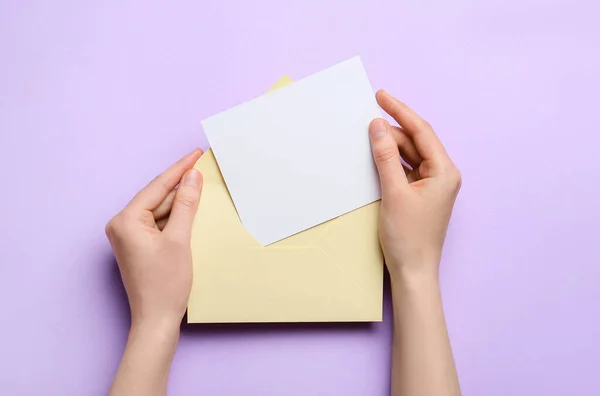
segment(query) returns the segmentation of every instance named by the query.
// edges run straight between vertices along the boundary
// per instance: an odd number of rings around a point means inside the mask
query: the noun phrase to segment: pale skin
[[[442,306],[438,270],[447,228],[455,200],[461,185],[461,176],[430,125],[404,104],[384,91],[378,91],[377,102],[400,126],[393,126],[382,119],[373,120],[369,128],[373,156],[380,176],[382,197],[379,227],[380,241],[391,280],[394,318],[394,337],[392,351],[391,391],[393,396],[455,396],[461,394]],[[203,152],[197,148],[159,176],[135,196],[129,204],[107,224],[106,232],[116,257],[130,304],[132,321],[126,348],[110,391],[110,396],[165,395],[171,363],[178,343],[180,327],[192,285],[191,229],[202,188],[201,173],[191,168]]]

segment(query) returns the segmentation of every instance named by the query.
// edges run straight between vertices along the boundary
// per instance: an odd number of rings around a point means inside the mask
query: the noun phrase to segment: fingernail
[[[183,183],[190,186],[197,188],[200,186],[201,178],[200,172],[195,169],[189,169],[185,174],[183,179]]]
[[[376,139],[380,138],[386,135],[387,133],[387,127],[385,121],[381,119],[377,119],[371,122],[369,130],[372,137]]]

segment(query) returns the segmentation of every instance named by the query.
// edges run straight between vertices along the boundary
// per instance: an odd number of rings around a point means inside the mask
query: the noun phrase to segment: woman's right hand
[[[371,122],[369,129],[373,155],[379,173],[382,193],[379,227],[380,240],[388,269],[393,280],[406,275],[423,274],[437,276],[439,263],[447,228],[454,204],[461,185],[461,175],[449,156],[430,125],[407,106],[381,89],[376,96],[378,102],[382,109],[396,120],[400,127],[392,126],[383,119],[376,119]],[[401,157],[410,167],[406,167],[401,162]]]

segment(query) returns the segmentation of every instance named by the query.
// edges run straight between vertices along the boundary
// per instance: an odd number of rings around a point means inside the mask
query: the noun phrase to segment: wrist
[[[433,263],[421,263],[413,265],[393,265],[393,262],[388,268],[390,275],[391,284],[393,289],[401,289],[407,291],[416,291],[439,290],[439,277],[437,264]]]
[[[180,334],[180,322],[170,318],[146,319],[142,319],[132,318],[132,321],[130,331],[130,338],[140,339],[147,342],[168,343],[177,342]]]
[[[433,270],[423,271],[409,271],[401,269],[390,275],[393,306],[395,312],[394,317],[397,317],[397,310],[416,309],[421,312],[432,312],[441,310],[441,293],[438,272]]]

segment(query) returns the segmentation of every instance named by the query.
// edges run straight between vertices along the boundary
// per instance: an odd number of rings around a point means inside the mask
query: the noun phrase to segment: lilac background
[[[0,233],[0,393],[8,395],[101,395],[107,391],[124,345],[129,321],[125,297],[103,229],[105,222],[156,174],[195,146],[206,147],[199,120],[262,93],[284,73],[297,79],[360,53],[375,88],[384,87],[406,101],[434,125],[465,177],[450,229],[442,269],[444,303],[464,395],[598,395],[600,391],[600,255],[599,251],[600,151],[598,96],[600,89],[600,3],[593,1],[503,0],[403,1],[176,1],[172,2],[3,0],[0,5],[0,142],[2,227]],[[219,326],[185,329],[172,368],[170,395],[384,395],[389,392],[390,305],[386,295],[385,323],[373,325],[275,326]]]

